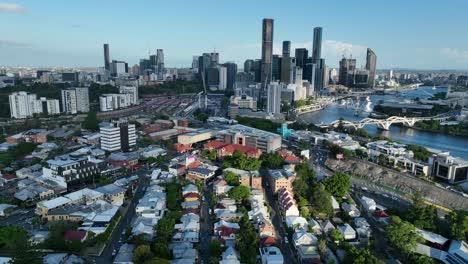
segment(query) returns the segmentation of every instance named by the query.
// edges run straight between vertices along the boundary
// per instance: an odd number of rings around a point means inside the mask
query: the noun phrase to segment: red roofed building
[[[187,201],[196,201],[200,199],[200,195],[196,193],[188,193],[183,196],[186,202]]]
[[[2,174],[4,175],[0,176],[3,182],[6,183],[7,183],[17,180],[17,176],[16,176],[12,174]]]
[[[239,151],[243,153],[248,157],[255,158],[259,158],[261,154],[262,153],[260,149],[254,147],[241,145],[237,144],[231,144],[219,141],[211,141],[205,144],[204,143],[204,148],[211,151],[217,151],[217,156],[221,158],[221,157],[230,156],[236,151]]]
[[[195,161],[186,166],[187,169],[192,169],[197,168],[203,165],[203,163],[199,161]]]
[[[76,230],[69,230],[64,233],[64,239],[68,241],[79,241],[83,242],[87,237],[87,233],[86,231]]]
[[[204,149],[211,150],[209,151],[217,150],[230,144],[224,142],[218,141],[211,141],[209,142],[204,144]]]
[[[176,143],[175,142],[174,147],[178,153],[185,153],[190,151],[194,149],[191,146],[178,143]]]
[[[277,239],[276,237],[269,236],[261,238],[261,242],[260,240],[262,246],[271,246],[276,244],[277,243]]]
[[[293,154],[293,153],[287,150],[282,150],[277,153],[282,157],[284,158],[285,163],[290,164],[299,164],[301,161],[301,159]]]
[[[232,156],[235,151],[238,151],[244,153],[247,157],[254,158],[258,158],[261,156],[261,152],[262,153],[260,149],[254,147],[241,145],[235,144],[228,144],[228,145],[221,148],[217,151],[218,157]]]

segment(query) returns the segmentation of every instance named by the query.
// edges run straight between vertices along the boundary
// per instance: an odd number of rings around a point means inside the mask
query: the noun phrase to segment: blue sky
[[[310,51],[314,26],[323,26],[323,56],[329,66],[337,66],[342,54],[358,58],[358,65],[363,65],[366,47],[373,48],[378,57],[378,68],[390,68],[399,67],[425,69],[468,69],[468,19],[466,15],[468,0],[405,0],[381,1],[361,0],[357,1],[341,0],[330,1],[312,0],[291,1],[271,0],[267,1],[259,0],[251,1],[200,0],[196,1],[182,0],[161,1],[157,0],[84,0],[80,1],[56,0],[11,0],[7,2],[0,0],[0,65],[21,66],[103,66],[102,43],[110,43],[111,59],[126,60],[131,65],[137,63],[139,58],[146,57],[149,49],[154,54],[157,48],[164,49],[167,66],[190,66],[192,56],[216,49],[220,54],[220,60],[241,63],[248,58],[260,58],[261,22],[264,17],[274,18],[274,34],[275,50],[279,53],[282,40],[291,40],[294,47],[307,47]]]

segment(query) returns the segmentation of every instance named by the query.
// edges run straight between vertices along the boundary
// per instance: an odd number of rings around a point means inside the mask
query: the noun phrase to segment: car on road
[[[284,243],[288,244],[289,242],[288,237],[285,236],[284,239]]]
[[[386,198],[390,198],[390,197],[387,193],[383,193],[382,196]]]
[[[117,252],[115,248],[112,252],[112,256],[114,257],[115,256]]]

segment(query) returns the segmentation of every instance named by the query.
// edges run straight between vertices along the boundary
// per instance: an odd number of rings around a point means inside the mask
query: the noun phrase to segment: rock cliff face
[[[389,186],[406,193],[410,194],[419,189],[423,195],[423,196],[437,204],[454,209],[461,209],[468,210],[468,199],[458,194],[452,192],[411,176],[405,175],[389,169],[384,168],[366,161],[360,160],[355,160],[351,159],[342,161],[332,160],[327,161],[328,166],[334,170],[340,170],[367,179],[371,181]]]

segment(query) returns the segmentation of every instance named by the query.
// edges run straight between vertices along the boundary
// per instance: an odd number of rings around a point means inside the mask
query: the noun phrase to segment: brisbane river
[[[348,121],[358,121],[366,117],[372,109],[379,101],[394,102],[400,102],[407,100],[418,98],[423,99],[431,97],[433,93],[442,92],[447,92],[446,88],[419,87],[421,88],[414,90],[401,91],[398,95],[375,95],[361,99],[361,109],[365,109],[356,116],[354,108],[349,104],[345,105],[341,103],[337,103],[329,106],[319,111],[301,115],[301,119],[307,122],[316,124],[332,122],[341,118]],[[414,144],[423,146],[432,149],[445,151],[449,151],[451,155],[468,159],[468,137],[456,136],[446,134],[423,131],[401,126],[392,125],[388,131],[379,129],[374,125],[367,125],[363,128],[373,135],[381,135],[406,144]]]

